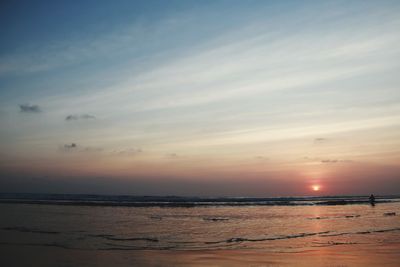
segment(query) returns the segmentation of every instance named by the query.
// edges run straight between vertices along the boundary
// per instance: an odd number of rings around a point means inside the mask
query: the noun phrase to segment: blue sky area
[[[2,29],[0,48],[0,183],[6,192],[59,192],[206,195],[244,195],[249,196],[308,195],[313,184],[321,185],[321,194],[364,194],[374,190],[383,194],[395,193],[400,186],[400,78],[399,17],[400,5],[397,1],[3,1],[0,5],[0,22]]]

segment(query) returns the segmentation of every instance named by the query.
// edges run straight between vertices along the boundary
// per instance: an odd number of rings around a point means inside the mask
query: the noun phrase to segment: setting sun
[[[312,185],[312,190],[315,191],[319,191],[320,189],[320,185]]]

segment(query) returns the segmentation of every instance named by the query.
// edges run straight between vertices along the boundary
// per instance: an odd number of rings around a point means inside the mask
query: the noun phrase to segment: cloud
[[[63,146],[64,150],[70,151],[68,150],[76,149],[78,147],[77,144],[73,143],[69,144],[66,144]]]
[[[104,149],[100,147],[96,147],[79,145],[75,143],[66,143],[68,144],[60,145],[59,147],[59,151],[62,152],[68,152],[66,153],[73,152],[86,153],[90,154],[94,154],[101,153],[103,150]]]
[[[350,163],[354,162],[352,160],[348,160],[334,159],[324,159],[319,162],[324,163]]]
[[[355,162],[353,160],[341,159],[325,159],[317,157],[310,157],[306,156],[302,158],[305,160],[315,162],[320,161],[318,162],[326,164],[343,163],[351,163]]]
[[[329,139],[318,137],[320,138],[315,138],[314,141],[314,143],[318,143],[327,141]]]
[[[165,156],[167,157],[172,158],[176,158],[179,156],[175,153],[170,153]]]
[[[38,105],[22,104],[20,106],[19,104],[20,110],[20,112],[29,113],[37,113],[41,112],[41,110],[39,106]]]
[[[81,150],[83,152],[99,152],[103,151],[103,149],[99,147],[86,147]]]
[[[82,119],[95,119],[96,117],[92,115],[86,114],[84,114],[79,117]]]
[[[140,148],[130,148],[126,149],[117,151],[114,151],[114,154],[120,155],[124,155],[131,156],[136,155],[143,152],[144,151]]]
[[[83,119],[81,120],[96,119],[96,117],[92,115],[87,114],[75,115],[71,115],[73,114],[66,116],[65,120],[67,121],[78,120]]]
[[[79,119],[79,117],[75,115],[69,115],[64,119],[68,121],[71,120],[75,120]]]

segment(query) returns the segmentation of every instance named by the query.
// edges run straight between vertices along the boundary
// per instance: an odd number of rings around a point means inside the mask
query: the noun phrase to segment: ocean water
[[[201,198],[153,197],[49,195],[15,195],[3,194],[0,198],[0,245],[47,248],[52,247],[67,250],[122,251],[147,250],[197,251],[212,250],[250,250],[255,249],[273,253],[302,252],[326,247],[339,246],[400,244],[400,199],[396,197],[380,197],[375,206],[369,205],[367,197],[292,198],[257,199],[251,198],[235,198],[223,199]]]

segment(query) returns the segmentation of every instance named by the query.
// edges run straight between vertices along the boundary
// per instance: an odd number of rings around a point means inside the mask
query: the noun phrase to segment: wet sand
[[[93,250],[77,250],[40,246],[0,245],[3,266],[191,266],[195,267],[202,266],[342,266],[400,266],[400,243],[380,245],[339,245],[296,252],[269,252],[261,250],[235,250],[176,251],[139,250],[133,251],[109,250],[105,251]]]

